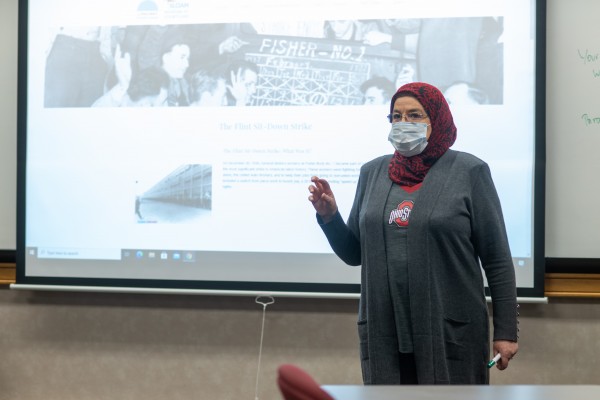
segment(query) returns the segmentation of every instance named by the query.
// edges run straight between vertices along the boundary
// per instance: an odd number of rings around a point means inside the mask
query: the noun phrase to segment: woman
[[[396,149],[393,155],[382,156],[367,163],[361,168],[356,194],[347,224],[340,217],[332,190],[326,180],[313,176],[309,199],[317,211],[317,218],[335,253],[348,265],[361,265],[361,294],[358,321],[362,373],[365,384],[488,384],[489,339],[488,314],[480,263],[485,271],[492,297],[494,330],[493,353],[502,355],[496,366],[502,371],[517,351],[517,311],[515,275],[499,201],[487,164],[470,154],[449,150],[456,138],[456,129],[447,103],[439,90],[428,84],[415,82],[401,86],[391,99],[389,119],[393,126],[388,138]]]

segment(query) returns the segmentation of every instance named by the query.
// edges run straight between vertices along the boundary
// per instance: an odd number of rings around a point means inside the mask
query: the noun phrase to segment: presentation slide
[[[453,149],[471,153],[489,163],[502,203],[519,287],[533,287],[533,238],[535,111],[535,1],[516,0],[402,1],[229,1],[225,3],[166,0],[112,0],[91,3],[72,0],[29,0],[27,60],[27,99],[26,138],[24,233],[26,277],[144,280],[358,284],[361,268],[346,266],[334,256],[307,199],[311,175],[329,180],[343,217],[349,216],[361,164],[394,150],[389,141],[389,100],[399,85],[420,80],[440,87],[449,102],[459,134]]]

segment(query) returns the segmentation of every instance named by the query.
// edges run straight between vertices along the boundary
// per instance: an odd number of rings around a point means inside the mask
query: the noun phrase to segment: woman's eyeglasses
[[[402,121],[403,117],[407,122],[417,122],[422,120],[428,117],[428,115],[418,112],[408,112],[410,113],[403,114],[397,113],[389,114],[387,117],[390,123]]]

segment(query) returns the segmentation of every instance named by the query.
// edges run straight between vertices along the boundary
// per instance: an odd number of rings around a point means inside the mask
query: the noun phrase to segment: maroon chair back
[[[334,398],[321,388],[319,384],[305,371],[298,367],[292,364],[284,364],[278,367],[278,378],[277,382],[280,390],[285,400],[334,400]]]

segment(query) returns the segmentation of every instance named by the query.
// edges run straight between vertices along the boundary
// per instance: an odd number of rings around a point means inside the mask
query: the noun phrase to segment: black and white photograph
[[[288,106],[374,105],[386,103],[395,89],[406,83],[418,81],[429,82],[442,90],[450,104],[503,104],[504,55],[503,50],[503,17],[482,17],[301,21],[292,26],[277,22],[113,26],[105,27],[62,27],[55,32],[46,58],[44,100],[44,107],[105,107]]]
[[[210,213],[212,206],[212,165],[197,164],[193,165],[182,165],[171,172],[142,192],[135,195],[135,215],[137,223],[187,223],[192,222]]]

